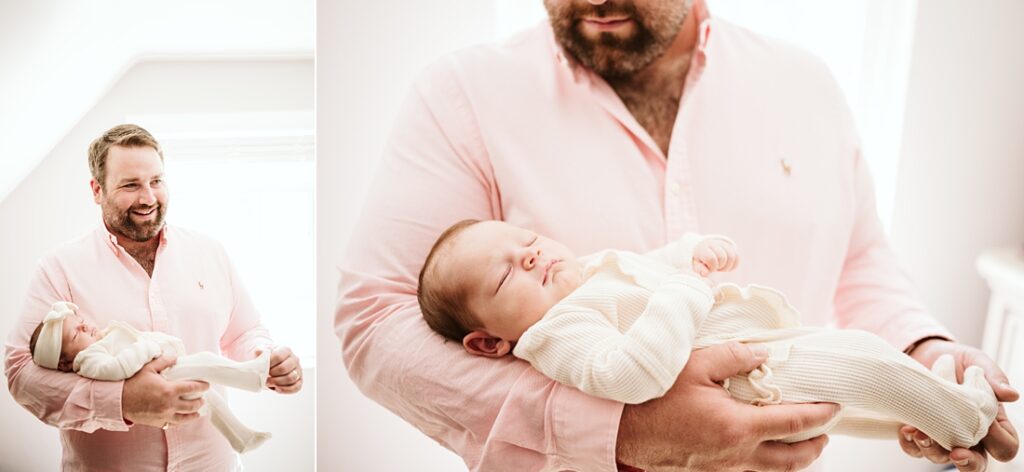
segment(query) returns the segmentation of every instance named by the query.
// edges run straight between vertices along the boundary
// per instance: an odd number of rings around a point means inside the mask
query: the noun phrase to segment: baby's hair
[[[35,361],[35,348],[42,329],[44,325],[44,322],[40,322],[36,327],[33,332],[30,338],[29,347],[30,353]]]
[[[467,219],[454,224],[444,231],[435,242],[430,251],[419,274],[417,296],[423,317],[430,328],[448,339],[461,343],[464,337],[480,325],[476,316],[472,314],[467,305],[468,297],[466,284],[450,280],[440,280],[437,255],[450,250],[455,238],[468,227],[480,222],[480,220]]]

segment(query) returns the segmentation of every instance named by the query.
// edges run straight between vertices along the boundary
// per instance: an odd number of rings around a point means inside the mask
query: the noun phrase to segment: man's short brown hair
[[[461,343],[464,337],[473,330],[481,327],[478,319],[468,308],[468,285],[449,277],[445,279],[440,277],[437,259],[437,255],[450,250],[454,240],[463,230],[481,221],[469,219],[456,223],[444,231],[435,242],[429,253],[419,274],[417,295],[423,318],[431,329],[449,339]]]
[[[101,188],[105,188],[106,166],[107,155],[111,146],[138,147],[152,147],[157,151],[162,162],[164,157],[160,145],[150,133],[138,125],[130,124],[121,124],[107,130],[103,135],[96,139],[90,144],[88,156],[90,172],[94,180],[99,184]]]

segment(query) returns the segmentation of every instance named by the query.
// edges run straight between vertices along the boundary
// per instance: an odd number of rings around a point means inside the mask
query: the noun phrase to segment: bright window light
[[[315,366],[315,293],[314,194],[315,169],[312,141],[312,111],[262,113],[142,116],[129,119],[152,131],[164,148],[166,159],[166,180],[170,194],[167,222],[207,234],[223,244],[269,330],[278,344],[290,347],[301,359],[305,368]]]

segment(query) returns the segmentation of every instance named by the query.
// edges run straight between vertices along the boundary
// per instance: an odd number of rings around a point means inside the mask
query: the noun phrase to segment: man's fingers
[[[915,428],[908,426],[903,426],[899,433],[899,445],[904,452],[912,457],[917,458],[923,457],[921,450],[913,439],[913,437],[917,430]]]
[[[294,356],[292,352],[289,347],[278,347],[271,352],[270,365],[272,368]]]
[[[1010,386],[1008,378],[999,366],[986,355],[978,351],[974,351],[974,355],[968,356],[964,364],[963,369],[958,369],[958,373],[969,366],[974,365],[983,368],[986,379],[991,386],[998,400],[1002,402],[1012,402],[1018,400],[1020,395],[1015,389]],[[958,381],[962,381],[960,375],[958,375]]]
[[[304,380],[300,379],[298,381],[290,385],[284,386],[280,386],[276,385],[271,388],[276,392],[283,394],[288,394],[295,393],[301,390],[301,388]]]
[[[762,364],[768,358],[768,352],[766,347],[762,345],[747,345],[736,342],[729,342],[694,351],[688,363],[694,364],[694,371],[706,377],[712,382],[720,382],[733,376],[749,372]]]
[[[987,457],[982,453],[963,448],[954,448],[950,455],[951,462],[956,466],[958,471],[963,472],[984,472],[987,468]]]
[[[762,407],[750,407],[749,413],[746,417],[751,431],[760,438],[768,440],[786,438],[813,428],[824,426],[832,420],[840,410],[838,405],[830,403],[808,403],[800,404],[771,405]]]
[[[270,381],[276,386],[286,386],[291,385],[299,381],[302,377],[300,369],[296,369],[284,375],[271,377]]]
[[[914,441],[924,457],[935,464],[945,464],[951,462],[949,456],[949,452],[943,448],[930,438],[924,433],[918,430],[913,436]]]
[[[280,363],[272,367],[269,371],[270,376],[275,377],[283,376],[299,368],[299,364],[298,360],[295,356],[291,356]]]
[[[197,412],[203,405],[205,401],[201,398],[191,399],[183,399],[179,398],[174,404],[175,413],[180,414],[188,414]]]
[[[790,444],[774,441],[765,442],[760,444],[751,459],[751,464],[757,471],[784,471],[801,470],[807,467],[819,457],[828,440],[827,436],[822,435],[811,439]]]
[[[179,413],[175,414],[172,418],[168,423],[171,425],[178,425],[193,421],[201,417],[198,413],[193,412],[185,414]]]
[[[990,427],[987,436],[980,442],[992,457],[1001,462],[1007,462],[1013,459],[1017,455],[1019,448],[1019,437],[1014,427],[1008,419],[1002,404],[1000,404],[996,419]]]
[[[180,397],[187,396],[191,394],[201,394],[209,389],[209,384],[201,381],[176,381],[172,383],[175,396]]]
[[[164,355],[147,363],[144,367],[158,373],[176,364],[176,357],[168,355]]]

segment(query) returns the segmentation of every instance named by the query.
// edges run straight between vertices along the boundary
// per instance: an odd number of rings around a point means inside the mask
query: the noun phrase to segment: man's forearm
[[[99,429],[126,431],[128,427],[121,416],[121,394],[122,382],[107,382],[90,380],[72,373],[60,372],[42,368],[33,363],[27,348],[13,348],[8,344],[8,356],[5,364],[9,387],[12,397],[27,410],[46,424],[62,429],[72,429],[90,433]]]

